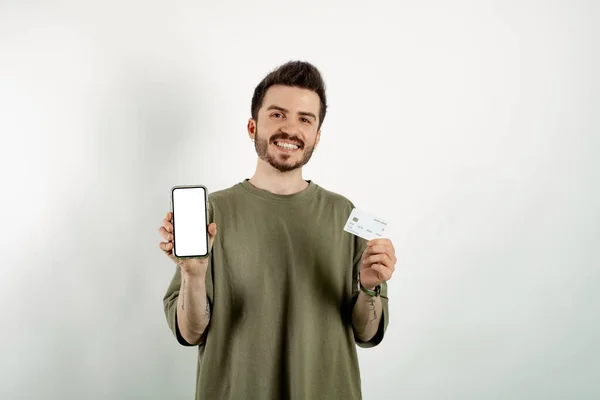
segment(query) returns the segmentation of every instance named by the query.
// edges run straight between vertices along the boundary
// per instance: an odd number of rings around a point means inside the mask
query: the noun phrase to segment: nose
[[[291,136],[295,136],[299,135],[300,131],[300,125],[298,121],[290,118],[291,119],[286,119],[286,120],[281,128],[282,132],[283,132]]]

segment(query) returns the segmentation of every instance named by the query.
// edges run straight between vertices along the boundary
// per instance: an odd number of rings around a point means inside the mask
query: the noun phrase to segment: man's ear
[[[317,133],[315,142],[314,149],[316,149],[319,143],[321,135],[321,131],[320,129]]]
[[[248,121],[247,128],[248,133],[251,140],[253,140],[255,139],[256,131],[256,123],[254,119],[250,118]]]

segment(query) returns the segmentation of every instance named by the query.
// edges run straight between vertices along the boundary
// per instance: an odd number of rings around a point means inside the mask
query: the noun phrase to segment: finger
[[[379,253],[381,248],[380,247],[372,246],[368,246],[363,252],[363,254],[361,258],[363,261],[371,255]]]
[[[367,265],[376,263],[380,263],[386,265],[387,267],[391,267],[392,265],[392,261],[388,255],[386,254],[376,254],[368,257],[363,261],[363,264]]]
[[[159,244],[159,248],[164,251],[166,252],[170,252],[172,249],[172,243],[166,242],[160,242]]]
[[[165,219],[165,220],[170,222],[172,219],[172,212],[167,212],[167,213],[164,219]]]
[[[382,261],[379,263],[382,264],[387,268],[388,268],[393,271],[395,268],[394,263],[392,258],[390,258],[386,253],[383,257]]]
[[[382,244],[378,244],[367,248],[368,251],[373,254],[378,254],[383,253],[388,254],[392,259],[395,255],[395,251],[393,247],[393,246]]]
[[[167,231],[164,227],[165,226],[162,226],[159,228],[159,232],[164,239],[169,242],[172,242],[173,240],[173,234]]]
[[[217,230],[217,228],[216,223],[212,222],[214,223],[210,223],[208,227],[208,232],[211,237],[212,237],[216,236]]]
[[[380,264],[374,264],[369,268],[374,272],[375,272],[379,281],[384,281],[384,276],[382,270],[383,272],[383,266]]]
[[[163,221],[163,227],[169,232],[173,232],[173,226],[171,222],[171,221],[166,218]]]
[[[209,249],[213,249],[212,248],[216,234],[217,234],[217,228],[216,223],[212,223],[208,225],[209,241]]]
[[[373,239],[367,242],[368,247],[371,247],[379,245],[387,245],[387,244],[391,245],[392,243],[390,239],[384,238],[380,238],[376,239]]]
[[[395,269],[396,259],[395,257],[391,257],[387,254],[386,254],[384,259],[381,263],[392,271],[396,270]]]
[[[390,261],[389,266],[392,266],[396,264],[397,260],[393,246],[385,245],[375,245],[375,246],[367,248],[367,250],[365,250],[365,253],[370,254],[386,254],[389,258]],[[363,262],[367,257],[366,255],[364,258],[363,256]]]
[[[378,276],[378,278],[382,281],[386,281],[390,280],[392,275],[392,271],[388,268],[381,264],[373,264],[370,268],[376,272]]]

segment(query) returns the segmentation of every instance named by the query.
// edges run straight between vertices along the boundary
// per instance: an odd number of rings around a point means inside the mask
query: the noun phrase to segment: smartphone
[[[208,256],[209,239],[208,228],[208,196],[206,187],[202,185],[186,185],[182,186],[174,186],[171,190],[171,211],[173,215],[172,223],[173,225],[173,255],[178,258],[203,258]]]

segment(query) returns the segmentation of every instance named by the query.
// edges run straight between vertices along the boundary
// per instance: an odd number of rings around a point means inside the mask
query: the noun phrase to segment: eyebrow
[[[289,110],[286,109],[282,107],[275,105],[271,105],[267,108],[267,112],[269,110],[277,110],[285,113],[289,113]],[[316,115],[310,112],[301,111],[297,113],[304,116],[309,116],[316,120],[318,120],[317,119]]]

